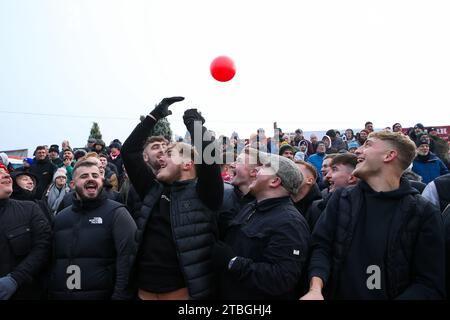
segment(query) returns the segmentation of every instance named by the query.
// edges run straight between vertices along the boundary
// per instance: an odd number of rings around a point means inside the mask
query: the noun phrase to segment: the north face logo
[[[103,222],[101,217],[95,217],[91,219],[89,219],[89,222],[92,224],[102,224],[102,222]]]

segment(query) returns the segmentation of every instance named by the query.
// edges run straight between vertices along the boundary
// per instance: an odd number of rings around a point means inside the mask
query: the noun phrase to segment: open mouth
[[[93,182],[87,182],[84,187],[84,188],[89,194],[94,193],[97,191],[98,187],[97,183]]]
[[[334,183],[330,183],[329,186],[329,191],[334,191],[335,190],[335,186]]]
[[[161,157],[157,159],[158,162],[161,168],[167,167],[166,166],[167,164],[166,163],[162,157]]]

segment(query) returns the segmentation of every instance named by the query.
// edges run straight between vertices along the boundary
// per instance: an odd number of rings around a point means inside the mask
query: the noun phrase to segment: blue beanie
[[[33,159],[31,158],[24,158],[23,160],[27,162],[30,166],[33,164]]]

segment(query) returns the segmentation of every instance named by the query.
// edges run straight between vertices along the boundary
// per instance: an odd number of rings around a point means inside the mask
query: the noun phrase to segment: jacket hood
[[[21,200],[27,200],[32,201],[36,199],[35,195],[38,181],[37,176],[30,172],[20,171],[16,171],[10,174],[13,182],[13,194],[12,192],[11,197],[12,199]],[[30,177],[31,177],[34,182],[34,189],[31,191],[29,191],[20,187],[17,183],[17,178],[21,175],[26,175]]]
[[[32,201],[36,199],[35,195],[36,191],[36,187],[32,190],[34,191],[29,191],[20,187],[15,181],[14,179],[13,181],[13,192],[10,197],[12,198],[10,199],[21,200],[25,200]]]

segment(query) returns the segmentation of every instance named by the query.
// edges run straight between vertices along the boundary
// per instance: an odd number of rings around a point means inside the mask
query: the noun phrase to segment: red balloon
[[[221,82],[226,82],[232,79],[234,76],[236,72],[236,68],[234,63],[232,59],[226,56],[219,56],[213,60],[210,66],[210,72],[214,79]]]

